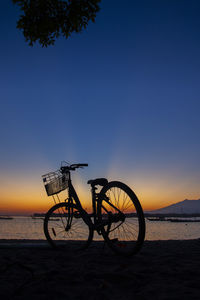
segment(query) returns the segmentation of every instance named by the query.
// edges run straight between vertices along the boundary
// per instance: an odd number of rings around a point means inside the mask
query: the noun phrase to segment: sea
[[[200,238],[200,222],[182,222],[158,221],[151,221],[146,218],[146,233],[145,240],[181,240],[196,239]],[[13,216],[13,219],[0,219],[0,239],[38,239],[45,240],[45,236],[43,230],[43,219],[39,218],[33,219],[32,217],[18,216]],[[97,235],[94,236],[97,237]]]

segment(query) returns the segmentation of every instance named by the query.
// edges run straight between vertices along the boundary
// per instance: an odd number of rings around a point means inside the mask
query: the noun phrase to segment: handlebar
[[[80,163],[78,164],[73,164],[69,167],[74,167],[77,168],[82,167],[86,167],[89,165],[86,163]]]
[[[68,172],[68,171],[77,169],[78,168],[86,167],[89,165],[86,163],[80,163],[78,164],[72,164],[68,166],[62,166],[60,169],[62,173]]]

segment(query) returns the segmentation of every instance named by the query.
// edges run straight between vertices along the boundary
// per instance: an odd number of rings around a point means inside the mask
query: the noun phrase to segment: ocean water
[[[150,221],[146,219],[146,233],[145,240],[166,240],[173,239],[171,240],[188,239],[195,239],[200,238],[200,222],[188,223],[185,222],[177,223],[165,221],[166,222],[158,221]],[[0,219],[0,239],[41,239],[45,240],[45,236],[43,230],[43,219],[33,219],[30,217],[21,217],[17,216],[10,220]],[[95,234],[93,239],[99,239],[99,235]]]

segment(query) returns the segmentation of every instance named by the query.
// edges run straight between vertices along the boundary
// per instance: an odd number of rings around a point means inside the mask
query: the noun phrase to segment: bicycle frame
[[[92,206],[93,210],[92,214],[88,214],[83,208],[71,180],[71,175],[69,171],[68,191],[69,196],[68,201],[73,203],[73,198],[74,200],[76,205],[79,210],[82,214],[82,216],[87,225],[90,226],[92,225],[94,231],[95,229],[100,235],[101,233],[100,232],[101,226],[109,225],[109,227],[111,223],[114,223],[120,221],[124,222],[124,216],[120,210],[111,203],[110,204],[109,199],[106,195],[102,195],[101,192],[97,193],[96,192],[97,188],[93,185],[91,189],[92,199]],[[98,216],[98,212],[101,208],[101,207],[108,213],[110,212],[102,205],[100,206],[102,198],[103,196],[103,200],[113,208],[117,211],[119,212],[119,216],[111,219],[111,218],[107,221],[102,224],[102,223],[103,222],[99,223]],[[91,217],[91,215],[94,219],[94,222],[92,222]],[[68,222],[71,223],[71,220]],[[70,214],[70,210],[68,213]],[[89,219],[90,221],[87,220]]]
[[[75,189],[73,185],[71,179],[71,175],[69,171],[68,191],[68,195],[69,195],[68,199],[69,199],[68,201],[73,203],[73,199],[74,200],[77,207],[82,214],[84,218],[84,219],[88,224],[87,219],[89,218],[92,224],[93,229],[95,230],[96,228],[97,218],[97,214],[98,209],[97,204],[98,206],[98,200],[97,193],[94,191],[98,188],[92,187],[91,191],[92,195],[92,205],[93,211],[91,215],[88,214],[83,208],[80,201]],[[91,216],[94,217],[94,223],[93,221],[92,223]]]
[[[72,184],[71,179],[71,175],[69,171],[68,189],[69,199],[69,201],[73,201],[72,202],[74,201],[72,200],[73,198],[77,206],[80,210],[83,210],[83,208],[76,192],[75,189]]]

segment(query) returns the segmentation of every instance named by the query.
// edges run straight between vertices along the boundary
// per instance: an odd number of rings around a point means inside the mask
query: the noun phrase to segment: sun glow
[[[166,172],[147,170],[140,170],[136,169],[132,171],[126,170],[120,164],[114,163],[110,168],[107,174],[108,180],[117,180],[121,181],[125,183],[134,191],[140,202],[142,206],[144,211],[154,210],[176,203],[185,199],[199,199],[199,190],[198,186],[195,181],[192,183],[187,179],[189,178],[178,177],[175,172]]]
[[[53,198],[47,196],[45,189],[43,185],[42,178],[38,174],[34,175],[27,174],[27,177],[21,176],[11,176],[10,174],[1,178],[0,188],[1,192],[0,199],[0,215],[29,215],[35,213],[43,213],[47,212],[49,208],[55,204]],[[74,182],[77,193],[83,206],[86,210],[91,211],[91,201],[90,190],[86,184],[84,185],[82,181],[77,178]],[[59,197],[60,201],[65,201],[68,195],[67,190],[65,190],[57,195],[58,197],[55,194],[55,201],[58,202],[58,198]]]
[[[126,170],[115,163],[105,174],[109,181],[116,180],[121,181],[128,185],[136,194],[142,206],[144,211],[158,209],[185,199],[199,199],[199,191],[195,182],[192,187],[192,183],[187,181],[187,178],[183,179],[176,178],[171,174],[163,174],[159,172],[144,170],[143,171],[135,170],[132,172]],[[54,202],[52,198],[47,196],[42,180],[40,171],[35,171],[34,174],[28,174],[24,172],[25,175],[21,176],[7,174],[0,178],[0,188],[1,192],[0,197],[0,214],[5,215],[13,214],[24,215],[29,215],[36,212],[43,213],[47,212],[49,208],[53,206]],[[87,184],[86,180],[83,180],[82,175],[77,172],[73,177],[73,183],[82,205],[88,212],[92,212],[92,204],[90,188]],[[64,201],[67,197],[67,191],[65,190],[59,194],[60,202]]]

